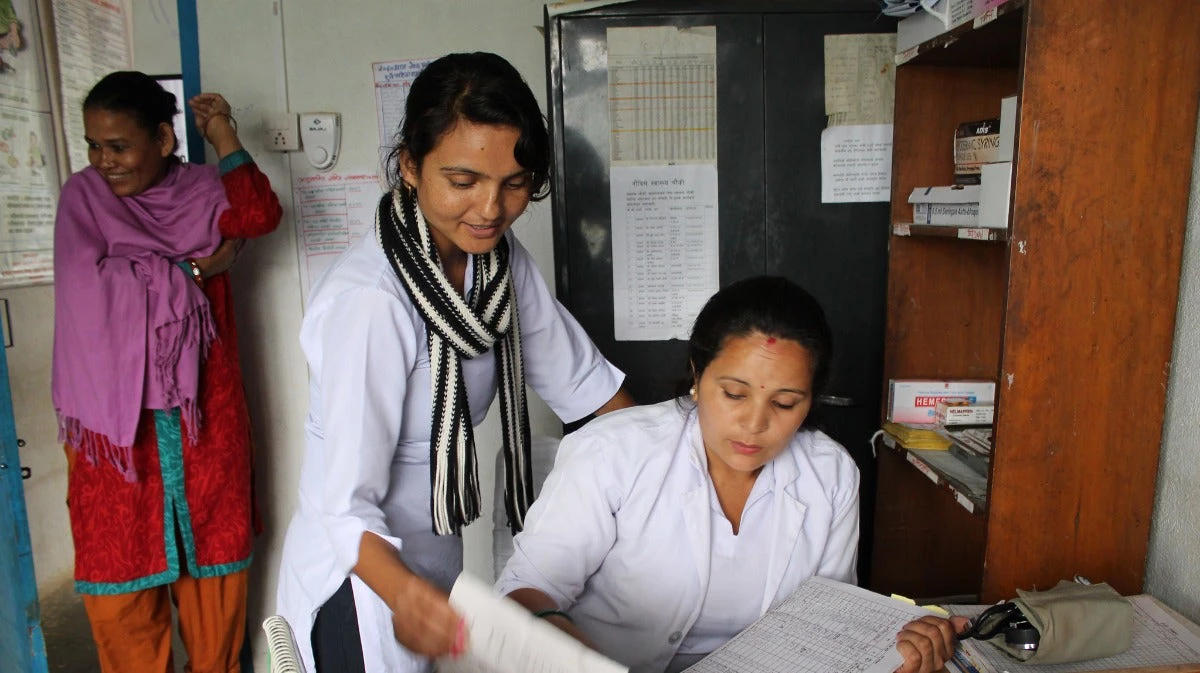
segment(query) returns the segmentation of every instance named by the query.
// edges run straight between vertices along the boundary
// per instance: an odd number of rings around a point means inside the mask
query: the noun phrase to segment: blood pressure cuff
[[[1019,597],[1013,601],[1040,635],[1036,651],[1021,650],[1005,643],[1003,638],[991,639],[991,643],[1015,658],[1029,664],[1052,664],[1076,662],[1110,656],[1123,652],[1130,646],[1132,634],[1133,610],[1131,603],[1105,583],[1087,585],[1061,580],[1053,589],[1041,592],[1017,590]]]

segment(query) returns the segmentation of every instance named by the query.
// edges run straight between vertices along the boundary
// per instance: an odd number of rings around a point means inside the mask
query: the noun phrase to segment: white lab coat
[[[623,410],[603,416],[563,439],[555,466],[514,542],[515,550],[496,585],[502,595],[523,587],[537,588],[549,595],[596,644],[599,650],[637,673],[663,672],[699,615],[709,582],[712,529],[710,478],[694,410],[672,400],[656,405]],[[764,593],[746,597],[758,603],[760,615],[794,591],[802,581],[814,575],[854,583],[858,530],[858,470],[845,449],[820,431],[802,431],[770,465],[773,478],[770,535],[759,541],[768,559]]]
[[[314,287],[299,336],[310,370],[310,408],[306,424],[306,446],[299,487],[299,504],[287,531],[280,569],[276,611],[291,624],[305,668],[312,672],[311,629],[316,612],[351,573],[363,533],[369,530],[393,543],[410,569],[448,591],[462,567],[462,538],[433,535],[430,510],[430,438],[432,406],[428,348],[424,323],[371,232],[339,258]],[[511,262],[518,301],[526,382],[567,422],[595,411],[616,393],[624,376],[603,358],[579,325],[551,295],[531,257],[510,232]],[[356,577],[352,581],[368,673],[429,671],[431,664],[400,646],[393,636],[387,605]],[[498,390],[494,356],[490,353],[461,363],[473,425],[481,423]],[[472,273],[469,260],[466,292],[470,293]]]

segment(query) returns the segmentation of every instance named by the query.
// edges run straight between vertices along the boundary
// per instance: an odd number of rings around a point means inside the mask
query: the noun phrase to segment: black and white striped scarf
[[[480,492],[472,424],[460,358],[475,358],[494,348],[498,375],[505,461],[505,501],[509,524],[514,533],[520,531],[533,494],[530,460],[530,436],[522,360],[517,303],[510,265],[510,247],[504,237],[491,252],[473,258],[473,289],[468,300],[464,300],[447,279],[427,225],[415,202],[415,195],[398,188],[382,198],[376,213],[377,237],[394,270],[425,321],[432,382],[431,478],[433,531],[438,535],[461,534],[461,528],[480,517]]]

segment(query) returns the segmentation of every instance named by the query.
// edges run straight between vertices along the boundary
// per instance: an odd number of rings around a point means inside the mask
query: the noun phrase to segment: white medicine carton
[[[979,220],[980,185],[956,185],[952,186],[920,187],[914,189],[907,200],[913,205],[913,224],[964,226],[968,227],[977,226]]]
[[[903,423],[934,424],[936,420],[936,409],[938,401],[948,398],[963,398],[973,405],[993,405],[995,397],[995,382],[987,380],[930,380],[894,379],[889,382],[888,401],[888,421]]]

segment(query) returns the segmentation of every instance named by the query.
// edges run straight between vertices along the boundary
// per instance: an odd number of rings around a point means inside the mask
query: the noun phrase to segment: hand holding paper
[[[553,626],[537,618],[515,602],[495,595],[489,585],[465,573],[459,576],[450,595],[450,603],[467,622],[469,633],[466,655],[455,659],[439,660],[439,671],[446,673],[627,673],[628,669],[590,649]]]

